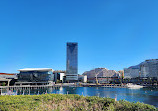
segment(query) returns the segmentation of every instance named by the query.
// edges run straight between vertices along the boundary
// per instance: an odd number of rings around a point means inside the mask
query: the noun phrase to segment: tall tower
[[[67,45],[67,53],[66,68],[66,81],[77,81],[78,79],[78,43],[70,42],[68,42]]]

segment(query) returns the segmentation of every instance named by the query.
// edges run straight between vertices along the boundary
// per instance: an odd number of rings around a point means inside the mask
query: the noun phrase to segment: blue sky
[[[158,0],[4,0],[0,2],[0,72],[6,72],[10,73],[15,72],[19,69],[24,68],[52,68],[55,70],[66,70],[66,42],[78,42],[79,46],[78,63],[79,73],[81,74],[85,71],[93,69],[93,68],[102,67],[115,70],[122,70],[123,68],[138,64],[146,59],[154,59],[158,58]]]

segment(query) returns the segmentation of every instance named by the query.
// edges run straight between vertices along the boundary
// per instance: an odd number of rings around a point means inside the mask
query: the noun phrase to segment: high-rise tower
[[[77,81],[78,79],[78,43],[70,42],[68,42],[67,45],[67,53],[66,68],[66,80],[69,81]]]

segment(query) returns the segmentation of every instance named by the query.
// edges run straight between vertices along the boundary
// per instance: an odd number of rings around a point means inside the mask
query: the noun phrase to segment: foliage
[[[89,96],[86,97],[77,95],[69,94],[70,95],[54,94],[44,94],[40,95],[22,95],[10,96],[4,95],[6,96],[0,96],[0,110],[5,111],[28,111],[60,111],[64,110],[69,111],[86,111],[84,110],[92,111],[96,110],[101,111],[101,110],[108,111],[150,111],[158,111],[154,106],[138,102],[136,103],[132,103],[124,100],[116,101],[114,99],[108,98],[102,98],[94,96],[89,97]]]
[[[58,80],[57,78],[57,83],[62,83],[62,80]]]
[[[7,84],[4,82],[3,81],[1,85],[4,86]]]

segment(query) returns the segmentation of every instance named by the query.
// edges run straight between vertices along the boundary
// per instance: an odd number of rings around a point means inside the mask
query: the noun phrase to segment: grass
[[[94,96],[89,97],[89,96],[86,97],[77,95],[69,94],[70,95],[54,94],[45,94],[41,95],[22,95],[10,96],[4,95],[6,96],[0,96],[0,110],[5,111],[86,111],[84,110],[91,111],[102,111],[100,110],[109,111],[158,111],[158,109],[155,107],[154,106],[138,102],[136,103],[132,103],[124,100],[116,101],[114,99],[108,98],[102,98]]]

